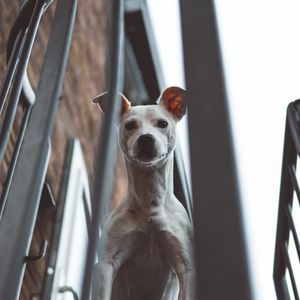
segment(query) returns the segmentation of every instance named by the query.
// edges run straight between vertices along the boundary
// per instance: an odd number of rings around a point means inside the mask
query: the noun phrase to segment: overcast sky
[[[300,0],[287,0],[283,1],[275,0],[251,0],[246,1],[236,0],[215,0],[216,6],[227,90],[232,122],[242,200],[243,211],[245,218],[245,224],[255,291],[255,300],[276,300],[272,276],[281,168],[286,109],[288,103],[300,97]],[[177,0],[147,0],[150,10],[165,77],[168,85],[175,85],[184,86],[182,62],[182,54],[180,46],[180,25],[178,21],[179,9]],[[299,263],[296,275],[300,278]],[[300,219],[300,214],[298,210],[298,222]]]

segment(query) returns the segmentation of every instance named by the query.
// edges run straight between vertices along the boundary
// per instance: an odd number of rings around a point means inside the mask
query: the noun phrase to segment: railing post
[[[218,300],[222,299],[247,300],[252,299],[250,287],[249,272],[247,258],[236,171],[229,116],[227,104],[218,37],[213,4],[213,0],[182,0],[181,5],[187,98],[189,111],[189,121],[192,179],[194,211],[193,211],[195,230],[195,251],[196,255],[198,299]]]
[[[46,0],[38,0],[35,5],[33,13],[25,36],[24,43],[21,50],[19,61],[16,60],[13,54],[12,63],[16,63],[16,66],[10,66],[7,76],[13,76],[13,73],[15,73],[12,80],[8,77],[5,78],[3,89],[1,92],[0,105],[0,111],[2,111],[6,97],[8,93],[8,89],[10,88],[10,92],[8,104],[7,109],[1,129],[0,134],[0,161],[2,161],[6,148],[12,127],[17,108],[18,102],[21,92],[24,77],[35,38],[40,21],[43,13],[46,6]],[[22,30],[19,36],[19,39],[23,39],[24,34],[24,30]],[[10,72],[11,68],[15,68],[16,68],[15,72]],[[18,52],[18,49],[15,49],[15,52]],[[12,84],[10,85],[11,80]]]
[[[110,91],[108,105],[103,123],[101,127],[98,146],[98,151],[95,164],[92,200],[92,220],[90,238],[85,271],[84,282],[81,300],[90,299],[90,295],[92,279],[93,267],[95,263],[97,246],[98,246],[99,236],[100,221],[102,222],[107,213],[112,194],[114,169],[116,158],[116,133],[115,126],[118,120],[120,108],[119,93],[123,87],[124,59],[124,0],[116,0],[111,2],[112,7],[111,24],[111,37],[109,51],[110,53],[108,90]]]
[[[70,45],[77,4],[76,0],[58,0],[50,36],[37,90],[35,104],[32,109],[29,120],[11,184],[10,192],[7,198],[6,206],[1,220],[0,233],[0,299],[11,300],[19,299],[18,298],[25,267],[25,258],[28,253],[37,214],[42,187],[46,171],[50,149],[49,139],[51,134],[58,106],[58,101],[62,86]]]
[[[295,173],[297,165],[297,158],[300,154],[299,122],[300,110],[300,102],[298,99],[297,101],[290,103],[287,109],[286,126],[285,130],[284,147],[281,176],[280,196],[279,197],[278,212],[277,229],[275,250],[273,274],[274,283],[278,300],[290,300],[291,298],[290,293],[293,291],[289,291],[286,278],[287,270],[289,273],[290,281],[293,289],[294,299],[299,300],[298,288],[299,282],[294,276],[293,269],[289,256],[288,246],[290,238],[294,239],[298,259],[300,262],[300,251],[299,240],[293,219],[292,210],[292,205],[300,205],[300,197],[299,184]],[[294,195],[296,195],[297,200],[294,200]]]

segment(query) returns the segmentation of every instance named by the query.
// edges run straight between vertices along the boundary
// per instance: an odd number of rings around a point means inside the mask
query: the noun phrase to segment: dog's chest
[[[113,291],[114,297],[111,299],[133,300],[137,299],[150,300],[161,299],[165,289],[170,280],[172,271],[167,259],[167,254],[164,248],[161,239],[162,237],[157,225],[152,222],[145,231],[136,233],[135,243],[136,243],[134,252],[128,261],[126,261],[118,272],[115,279]],[[122,295],[118,295],[119,291],[123,291]]]
[[[160,230],[160,225],[156,224],[155,220],[149,216],[148,220],[148,224],[144,227],[146,227],[145,231],[138,232],[136,239],[136,252],[135,259],[136,267],[151,269],[159,268],[164,265],[165,258],[165,254],[162,243],[162,234]]]

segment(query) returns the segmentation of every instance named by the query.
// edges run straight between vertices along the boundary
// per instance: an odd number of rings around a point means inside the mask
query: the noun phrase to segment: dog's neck
[[[137,205],[144,209],[150,209],[153,207],[163,206],[166,200],[172,197],[173,193],[173,153],[171,153],[167,161],[161,165],[157,167],[156,166],[152,167],[143,168],[139,166],[134,165],[127,161],[125,162],[128,176],[128,199],[133,205]]]

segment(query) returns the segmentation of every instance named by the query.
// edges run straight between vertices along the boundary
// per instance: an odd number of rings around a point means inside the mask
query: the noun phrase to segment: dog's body
[[[183,90],[173,87],[166,90],[161,96],[160,105],[138,106],[131,108],[127,99],[123,98],[123,110],[119,130],[120,147],[124,155],[128,178],[128,195],[117,209],[111,213],[101,236],[101,255],[94,276],[93,299],[111,300],[193,300],[193,266],[192,225],[185,210],[173,194],[173,155],[175,144],[175,125],[185,112],[182,101],[183,95]],[[171,100],[174,104],[170,110]]]

